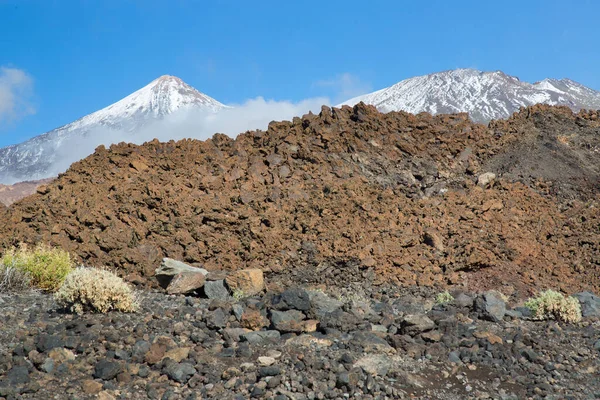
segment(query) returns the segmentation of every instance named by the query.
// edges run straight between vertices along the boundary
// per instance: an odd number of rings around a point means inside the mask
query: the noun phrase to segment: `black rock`
[[[225,301],[229,300],[231,297],[229,291],[226,286],[224,280],[217,280],[213,281],[206,281],[204,284],[204,293],[207,298],[216,300]]]
[[[17,385],[29,383],[30,380],[28,367],[24,366],[15,366],[8,371],[7,376],[8,382],[12,385]]]
[[[267,331],[255,331],[249,332],[243,335],[242,338],[251,344],[262,344],[266,342],[279,340],[281,335],[279,331],[273,330]]]
[[[150,350],[151,344],[147,341],[144,340],[140,340],[135,343],[132,350],[132,360],[135,362],[139,362],[143,361],[146,353]]]
[[[256,398],[262,397],[265,395],[266,391],[266,390],[261,388],[257,386],[256,386],[252,389],[251,396],[251,397]]]
[[[339,309],[343,306],[343,302],[328,296],[324,293],[317,291],[311,291],[309,294],[311,305],[311,310],[315,317],[322,318],[328,314],[332,313]]]
[[[320,325],[322,329],[333,329],[338,330],[341,332],[349,332],[355,330],[359,324],[363,322],[362,320],[354,315],[344,311],[341,309],[336,309],[335,311],[330,313],[326,314],[321,318]]]
[[[278,295],[273,298],[273,308],[280,310],[293,310],[308,311],[311,305],[309,295],[307,291],[299,288],[292,288],[285,291]]]
[[[94,373],[94,377],[104,380],[110,380],[114,378],[122,371],[122,367],[119,363],[105,359],[100,361],[96,364]]]
[[[207,326],[212,329],[219,328],[223,328],[227,326],[228,318],[229,320],[229,315],[225,313],[222,308],[218,308],[211,312],[210,312],[206,320]]]
[[[523,355],[528,361],[535,362],[539,357],[537,353],[534,350],[525,348],[527,349],[525,349],[521,350],[521,355]]]
[[[45,334],[40,336],[37,343],[37,348],[39,352],[43,353],[48,351],[54,348],[64,347],[64,341],[60,336],[56,335],[49,335]]]
[[[482,294],[478,296],[475,300],[475,310],[478,312],[481,319],[489,320],[495,322],[499,322],[503,320],[506,310],[506,304],[495,292],[490,291]]]
[[[172,363],[166,367],[164,371],[169,378],[180,383],[185,383],[196,373],[196,369],[189,363],[184,362],[182,363]]]
[[[259,376],[262,377],[275,376],[280,375],[281,371],[280,367],[273,365],[271,366],[267,366],[259,368]]]
[[[597,296],[590,292],[583,292],[572,295],[579,300],[583,317],[600,317],[600,297]]]
[[[402,323],[402,333],[407,334],[414,335],[431,330],[436,326],[434,322],[426,316],[417,314],[418,315],[407,315],[403,318]]]

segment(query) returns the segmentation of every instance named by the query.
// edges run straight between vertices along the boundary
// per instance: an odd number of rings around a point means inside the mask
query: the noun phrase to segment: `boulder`
[[[469,308],[469,309],[473,307],[474,299],[470,296],[464,293],[459,293],[454,299],[452,302],[455,306],[462,308]]]
[[[343,302],[336,299],[330,297],[324,293],[319,291],[309,291],[309,297],[312,311],[314,315],[320,318],[339,309],[343,306]]]
[[[177,275],[182,272],[192,272],[201,273],[206,276],[208,273],[208,271],[204,269],[191,266],[182,262],[168,258],[163,258],[161,264],[155,271],[155,276],[162,288],[167,288],[172,279]]]
[[[579,293],[573,295],[580,303],[583,317],[600,317],[600,298],[592,293],[587,291]]]
[[[248,332],[242,335],[241,338],[251,344],[263,344],[266,342],[275,341],[279,340],[281,335],[279,331],[275,330],[269,330],[267,331],[256,331]]]
[[[296,310],[290,310],[288,311],[271,311],[271,322],[274,328],[279,331],[286,332],[302,332],[302,322],[306,316],[300,311]]]
[[[407,315],[403,318],[402,325],[402,330],[404,334],[414,335],[434,329],[436,325],[432,320],[425,315],[419,314],[414,315]]]
[[[231,291],[241,291],[245,297],[255,295],[264,290],[265,286],[263,272],[259,269],[246,269],[233,272],[226,277],[225,282]]]
[[[484,187],[488,186],[491,183],[496,179],[496,175],[495,174],[491,172],[487,172],[482,174],[478,176],[477,183],[479,186]]]
[[[502,321],[506,312],[506,305],[503,299],[496,293],[492,291],[488,291],[478,296],[475,300],[475,310],[479,312],[480,318],[496,322]]]
[[[225,285],[225,282],[222,278],[221,280],[207,281],[205,282],[203,287],[205,296],[210,299],[214,300],[225,301],[229,300],[231,297],[229,291]]]
[[[174,276],[168,285],[166,289],[168,294],[188,294],[196,291],[200,289],[204,286],[205,282],[205,276],[202,272],[192,271],[183,271]]]
[[[305,290],[298,288],[292,288],[286,290],[273,298],[273,307],[279,310],[293,310],[308,311],[311,305],[309,293]]]
[[[197,372],[193,365],[183,362],[185,363],[174,363],[170,364],[165,368],[165,372],[169,379],[173,380],[180,383],[185,383]]]
[[[94,377],[104,380],[110,380],[114,378],[122,371],[122,367],[119,363],[111,361],[107,359],[100,360],[95,366],[94,373]]]

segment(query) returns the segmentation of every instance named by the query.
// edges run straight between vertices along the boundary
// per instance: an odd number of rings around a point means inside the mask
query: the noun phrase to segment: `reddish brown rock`
[[[203,287],[206,279],[205,275],[200,272],[183,271],[173,277],[166,290],[170,294],[187,294],[198,290]]]
[[[262,270],[258,269],[247,269],[233,272],[228,275],[225,280],[226,283],[232,292],[239,291],[245,296],[252,296],[257,294],[264,290],[265,288],[264,278]]]

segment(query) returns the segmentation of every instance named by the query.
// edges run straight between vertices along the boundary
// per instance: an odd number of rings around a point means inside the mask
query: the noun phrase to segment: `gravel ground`
[[[58,310],[51,295],[38,292],[0,296],[0,399],[243,399],[247,398],[284,399],[523,399],[527,398],[578,399],[600,398],[599,360],[600,344],[599,321],[592,307],[581,323],[567,325],[553,321],[530,321],[519,308],[503,310],[504,301],[493,294],[482,296],[454,293],[455,301],[444,305],[435,305],[432,294],[423,293],[420,289],[380,293],[332,293],[295,287],[278,294],[268,293],[239,301],[221,301],[182,296],[170,296],[158,291],[141,292],[141,310],[134,314],[121,313],[72,315]]]

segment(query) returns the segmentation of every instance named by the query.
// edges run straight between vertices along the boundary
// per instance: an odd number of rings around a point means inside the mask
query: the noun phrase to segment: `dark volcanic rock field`
[[[490,314],[491,306],[505,303],[493,293],[482,296],[454,293],[456,300],[444,305],[435,305],[431,293],[379,287],[372,291],[367,281],[366,290],[359,282],[332,297],[319,290],[306,290],[295,287],[278,294],[269,293],[241,301],[219,301],[151,292],[143,293],[141,312],[134,314],[113,313],[78,316],[61,313],[48,295],[33,293],[0,298],[4,326],[0,335],[0,398],[47,399],[239,399],[254,398],[277,399],[510,399],[542,398],[557,399],[592,399],[600,397],[600,336],[599,331],[600,299],[596,298],[596,311],[577,325],[529,321],[520,308]],[[285,315],[318,321],[318,331],[304,332],[280,325]]]

